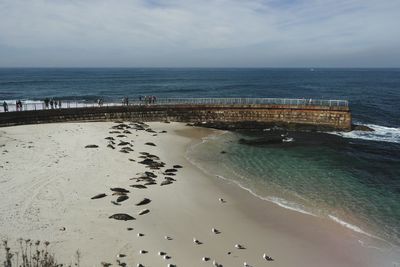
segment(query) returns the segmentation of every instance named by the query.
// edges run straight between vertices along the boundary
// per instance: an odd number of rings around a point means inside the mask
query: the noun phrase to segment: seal
[[[126,195],[122,195],[118,197],[116,201],[119,203],[120,202],[122,202],[130,198]]]
[[[129,193],[130,191],[123,188],[116,187],[114,188],[110,188],[111,191],[123,193]]]
[[[98,194],[92,197],[91,199],[99,199],[104,197],[107,196],[105,193],[102,193]]]
[[[144,198],[144,199],[137,203],[136,206],[139,206],[148,204],[152,201],[150,199],[146,198]]]
[[[144,209],[142,210],[137,214],[139,215],[143,215],[148,213],[151,211],[148,209]]]
[[[120,220],[128,221],[126,220],[135,220],[135,218],[127,214],[123,213],[116,213],[118,214],[114,214],[108,217],[111,219]]]

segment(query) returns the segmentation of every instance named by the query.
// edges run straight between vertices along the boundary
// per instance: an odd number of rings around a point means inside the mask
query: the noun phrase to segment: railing
[[[147,99],[129,101],[129,105],[180,105],[184,104],[199,105],[249,105],[253,104],[270,105],[282,105],[305,106],[346,107],[348,107],[349,104],[347,100],[331,100],[309,99],[296,99],[274,98],[158,98],[153,100]],[[34,102],[36,103],[22,101],[22,108],[19,108],[19,111],[30,111],[34,110],[76,108],[101,107],[126,106],[126,103],[114,102],[108,102],[100,104],[96,102],[74,101],[62,101],[61,106],[57,105],[49,106],[51,105],[46,106],[44,102]],[[11,112],[17,111],[16,104],[14,103],[8,103],[8,111]],[[4,112],[4,108],[2,102],[1,104],[0,112]]]

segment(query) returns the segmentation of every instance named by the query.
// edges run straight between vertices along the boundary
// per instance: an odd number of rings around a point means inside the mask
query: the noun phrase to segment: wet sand
[[[245,261],[251,266],[393,266],[391,252],[364,247],[359,243],[357,234],[348,229],[330,221],[285,209],[257,198],[234,184],[205,174],[185,159],[185,151],[189,145],[214,132],[213,130],[189,127],[179,123],[147,123],[155,132],[132,129],[109,129],[120,124],[109,122],[75,123],[34,125],[0,128],[0,237],[11,242],[19,238],[50,241],[50,249],[61,263],[75,262],[75,252],[79,249],[81,266],[100,266],[100,262],[108,262],[117,267],[117,259],[129,266],[166,266],[172,264],[179,266],[212,266],[214,260],[222,266],[244,266]],[[151,170],[148,165],[139,164],[147,157],[139,152],[145,152],[158,157],[166,165],[158,170]],[[142,189],[129,186],[146,183],[131,178],[148,177],[147,171],[156,175],[155,183]],[[110,188],[121,188],[129,190],[128,199],[117,203],[118,197],[125,194],[114,195]],[[114,214],[126,214],[136,219],[126,221],[108,218]],[[164,174],[167,169],[173,169],[173,165],[181,165],[175,175]],[[172,177],[175,181],[166,185],[160,186],[165,177]],[[110,148],[106,137],[114,137],[114,149]],[[140,206],[135,205],[146,197],[152,201]],[[108,196],[96,199],[90,198],[102,193]],[[128,146],[118,146],[119,141],[129,142]],[[265,252],[273,261],[262,259]],[[165,252],[170,258],[165,259],[159,252]],[[120,152],[121,147],[129,147],[125,153]],[[138,215],[144,209],[148,209],[149,213]],[[234,248],[236,244],[242,245],[243,249]],[[98,145],[93,148],[84,148],[88,145]],[[210,261],[203,261],[202,257],[208,257]],[[110,134],[110,130],[122,132]],[[120,133],[127,137],[117,137]],[[126,257],[117,257],[119,253]],[[201,244],[196,244],[194,238]]]

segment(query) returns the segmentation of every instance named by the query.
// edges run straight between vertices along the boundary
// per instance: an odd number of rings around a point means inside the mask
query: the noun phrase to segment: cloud
[[[400,43],[400,30],[397,26],[400,4],[398,0],[377,1],[373,0],[173,0],[84,0],[0,0],[0,66],[154,66],[170,66],[174,67],[187,66],[255,66],[377,66],[396,66],[400,61],[398,50]],[[361,59],[360,55],[367,57]],[[380,60],[376,61],[378,54]]]

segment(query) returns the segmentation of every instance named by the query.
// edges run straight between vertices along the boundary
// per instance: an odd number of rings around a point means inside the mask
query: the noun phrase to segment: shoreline
[[[101,145],[97,152],[82,148],[84,144],[90,142],[100,142],[108,133],[108,129],[113,123],[70,123],[66,124],[19,126],[1,129],[0,141],[11,133],[13,139],[22,140],[26,147],[29,139],[24,129],[39,131],[37,137],[45,134],[58,142],[58,146],[65,150],[59,159],[59,164],[72,153],[73,170],[68,173],[53,167],[43,167],[59,173],[50,173],[50,178],[68,176],[73,173],[81,178],[90,178],[83,182],[79,179],[68,178],[78,184],[62,187],[65,191],[75,192],[71,196],[59,192],[46,199],[46,190],[39,190],[37,194],[45,200],[38,199],[36,205],[47,212],[39,211],[39,217],[51,225],[42,229],[39,223],[27,231],[23,226],[19,234],[30,232],[35,236],[43,235],[52,238],[51,243],[55,244],[54,251],[64,259],[73,254],[72,244],[83,245],[82,260],[87,266],[96,266],[103,260],[112,261],[118,253],[126,253],[127,257],[123,259],[130,265],[140,260],[152,266],[166,265],[168,261],[161,260],[155,253],[160,249],[168,249],[172,256],[172,262],[180,266],[206,266],[212,264],[200,261],[202,256],[209,256],[226,266],[243,266],[244,260],[255,266],[268,264],[261,257],[262,253],[269,253],[275,260],[272,264],[278,266],[379,266],[394,266],[392,262],[379,253],[370,249],[362,248],[353,234],[347,229],[335,223],[278,207],[274,204],[258,198],[229,181],[221,180],[206,174],[185,158],[186,149],[192,143],[214,130],[188,127],[178,123],[147,123],[158,132],[164,129],[169,133],[153,137],[140,132],[133,143],[134,152],[125,155],[116,151],[112,153]],[[108,201],[100,200],[87,201],[91,196],[107,189],[104,184],[111,186],[126,184],[126,180],[137,172],[126,167],[143,170],[142,166],[131,165],[127,159],[137,152],[144,150],[156,154],[170,166],[174,163],[183,165],[182,173],[178,172],[176,180],[172,185],[133,191],[132,197],[136,201],[146,195],[151,195],[152,201],[149,215],[135,216],[137,220],[133,222],[133,236],[127,237],[128,231],[123,227],[131,224],[111,221],[106,217],[116,209]],[[64,204],[69,198],[74,205],[61,207],[62,212],[57,214],[68,221],[67,231],[61,233],[55,225],[60,225],[60,220],[48,220],[43,215],[54,217],[51,212],[56,208],[44,206],[50,198],[56,201],[59,196],[63,196]],[[22,220],[18,215],[8,210],[12,205],[12,201],[7,199],[10,203],[0,205],[1,211],[25,226],[31,222]],[[24,172],[15,171],[13,176],[25,178],[23,174],[39,172],[42,176],[48,174],[33,166],[26,166]],[[18,163],[26,160],[19,149],[10,149],[7,144],[8,155],[16,153]],[[18,186],[5,179],[4,174],[0,178],[7,188],[17,190]],[[67,137],[77,138],[73,144],[74,149],[70,150],[71,142],[64,144],[60,141]],[[237,242],[244,242],[246,250],[237,250],[232,246]],[[146,138],[155,143],[157,147],[149,147],[141,144]],[[133,212],[131,206],[124,203],[118,210]],[[212,226],[221,230],[221,234],[215,236],[209,233]],[[141,255],[137,253],[142,245],[150,251],[147,255]],[[168,242],[162,239],[166,232],[174,236],[174,240]],[[205,244],[198,246],[193,245],[192,238],[195,236]],[[50,186],[55,180],[49,179],[49,190],[54,190],[61,185]],[[8,233],[12,233],[19,225],[8,225]],[[44,146],[38,145],[50,154],[53,146],[47,143],[49,151]],[[227,202],[222,206],[217,199],[222,196]],[[135,237],[139,231],[145,233],[144,238]],[[0,220],[0,226],[4,226],[8,219]],[[101,261],[95,252],[106,258]],[[76,215],[79,219],[80,225],[76,225]],[[88,159],[87,165],[80,161]],[[100,179],[95,184],[91,179]],[[34,146],[44,140],[37,140]],[[102,161],[106,166],[98,166]],[[229,249],[233,255],[226,254]],[[99,170],[93,175],[93,170]],[[2,230],[0,236],[5,236]],[[61,135],[59,140],[57,134]]]

